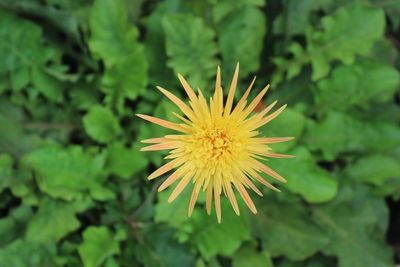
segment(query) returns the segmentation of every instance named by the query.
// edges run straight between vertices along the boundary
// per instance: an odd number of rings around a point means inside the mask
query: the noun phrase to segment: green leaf
[[[169,224],[169,225],[178,229],[182,226],[184,222],[188,222],[190,220],[187,215],[188,215],[188,209],[191,193],[192,188],[188,187],[180,194],[178,200],[168,204],[168,199],[171,193],[172,193],[173,187],[171,187],[162,192],[158,193],[158,202],[155,208],[155,219],[154,217],[155,222],[165,222]]]
[[[205,88],[209,81],[215,74],[216,67],[219,61],[216,58],[217,48],[213,39],[215,35],[213,30],[207,27],[201,19],[190,15],[177,14],[175,15],[166,15],[163,20],[162,24],[166,35],[166,51],[169,58],[167,63],[175,72],[184,75],[194,88]]]
[[[31,74],[32,82],[35,88],[36,89],[50,100],[56,102],[62,102],[63,98],[63,88],[64,84],[53,77],[45,73],[41,70],[37,68],[33,68],[31,72]]]
[[[284,11],[274,22],[273,32],[276,34],[294,35],[299,34],[304,34],[311,23],[310,19],[312,12],[328,5],[332,0],[321,0],[317,1],[313,0],[288,0],[283,2],[284,6]]]
[[[25,228],[29,221],[32,216],[32,212],[31,208],[27,206],[22,205],[10,210],[7,217],[0,219],[0,233],[1,237],[0,244],[0,248],[2,248],[18,238],[22,238],[25,232]]]
[[[46,142],[35,133],[26,132],[24,128],[22,122],[26,119],[23,115],[22,109],[13,105],[6,101],[0,101],[0,151],[10,154],[14,157],[18,158],[22,155],[44,144]]]
[[[391,249],[386,245],[384,237],[388,220],[388,211],[383,199],[379,199],[371,195],[368,195],[366,190],[356,186],[356,188],[345,188],[335,202],[333,202],[322,207],[315,208],[314,213],[315,221],[325,230],[324,233],[330,240],[329,245],[323,249],[324,254],[335,255],[339,258],[339,266],[346,267],[373,267],[380,266],[385,267],[393,266]]]
[[[239,11],[248,6],[256,6],[261,7],[265,5],[265,0],[210,0],[211,3],[214,4],[213,10],[213,18],[217,23],[219,22],[228,15]]]
[[[293,159],[273,159],[267,164],[287,179],[287,183],[281,186],[283,189],[288,188],[291,192],[300,194],[308,203],[319,203],[328,201],[334,198],[338,189],[338,182],[332,177],[330,173],[319,167],[315,162],[313,155],[304,147],[298,147],[289,153],[297,157]],[[267,179],[271,179],[267,176],[263,175]],[[288,168],[288,163],[290,167]]]
[[[7,154],[0,154],[0,193],[2,192],[4,188],[8,187],[11,177],[13,173],[13,159]]]
[[[325,76],[330,71],[329,62],[335,59],[340,60],[346,64],[352,64],[356,55],[366,55],[370,50],[375,41],[383,36],[385,25],[385,19],[383,10],[377,9],[366,8],[359,6],[345,8],[341,8],[336,11],[334,15],[322,18],[323,32],[317,31],[310,31],[307,35],[307,50],[311,58],[311,62],[313,67],[313,81]],[[351,42],[351,46],[347,45]]]
[[[222,217],[222,224],[218,223],[214,211],[212,216],[207,215],[204,209],[200,211],[194,210],[192,217],[192,228],[189,235],[189,242],[199,250],[204,259],[208,260],[219,254],[227,257],[232,256],[234,252],[238,249],[243,241],[250,239],[250,230],[246,213],[246,208],[242,207],[242,213],[239,217],[233,212],[232,208],[226,199],[224,197],[221,201],[221,208],[223,212]]]
[[[167,14],[174,13],[178,10],[182,0],[170,0],[168,1],[159,2],[152,13],[147,17],[145,21],[146,25],[146,33],[144,42],[147,59],[149,63],[149,77],[151,85],[161,85],[166,86],[171,83],[171,77],[173,77],[172,71],[168,68],[164,62],[167,62],[167,57],[164,44],[165,36],[164,31],[162,27],[162,21],[163,17]]]
[[[139,94],[145,90],[147,83],[147,71],[148,67],[142,45],[138,41],[138,30],[132,25],[128,24],[127,10],[122,0],[96,0],[90,13],[89,24],[91,32],[89,43],[89,47],[93,53],[104,61],[106,70],[102,80],[102,90],[109,96],[112,103],[115,103],[124,98],[135,99]]]
[[[273,267],[273,264],[270,256],[268,252],[259,252],[253,247],[248,246],[244,246],[238,250],[235,254],[232,259],[232,266],[235,267]]]
[[[187,246],[176,242],[173,237],[173,231],[170,229],[165,229],[161,227],[152,226],[145,229],[144,236],[144,242],[135,246],[135,254],[137,259],[147,267],[161,267],[178,266],[187,267],[194,266],[194,256],[188,250]]]
[[[363,60],[351,65],[346,65],[338,67],[334,69],[331,77],[323,80],[318,83],[318,89],[315,95],[318,112],[325,112],[332,109],[337,110],[346,110],[353,106],[365,106],[372,102],[385,102],[392,98],[400,83],[400,75],[396,69],[389,65],[367,60]]]
[[[38,211],[31,219],[27,227],[25,238],[30,241],[41,242],[51,241],[55,243],[65,236],[69,233],[79,228],[80,224],[76,217],[76,213],[84,211],[87,206],[88,202],[73,203],[69,203],[61,201],[53,200],[47,198],[41,201]]]
[[[45,54],[42,45],[42,29],[38,26],[26,20],[20,19],[4,11],[0,11],[0,25],[2,25],[0,32],[0,39],[2,40],[0,44],[0,74],[4,74],[6,72],[12,72],[24,66],[38,65],[41,66],[45,61]]]
[[[119,244],[118,240],[114,236],[113,234],[107,227],[103,226],[96,227],[94,226],[90,226],[84,231],[83,236],[83,242],[78,248],[79,254],[85,267],[97,267],[102,265],[108,258],[112,256],[120,253]]]
[[[12,266],[19,267],[27,267],[38,266],[55,267],[59,266],[53,259],[56,253],[56,249],[54,245],[43,244],[23,241],[19,239],[14,242],[8,246],[0,250],[0,267],[8,267]]]
[[[93,106],[83,118],[83,122],[85,129],[86,133],[92,138],[98,142],[103,143],[107,143],[111,141],[117,137],[122,131],[117,118],[114,115],[111,110],[105,107],[99,106]]]
[[[330,112],[320,123],[310,123],[307,128],[306,134],[304,140],[307,146],[312,150],[321,150],[325,159],[332,160],[340,153],[345,152],[361,153],[374,151],[378,152],[392,149],[400,145],[400,129],[395,125],[382,122],[371,123],[355,119],[345,114],[337,112]]]
[[[273,257],[278,256],[284,256],[292,260],[303,260],[311,256],[328,244],[329,240],[326,236],[325,231],[312,222],[307,209],[298,203],[289,203],[279,202],[275,200],[267,199],[258,205],[259,212],[255,218],[256,235],[261,238],[266,250],[270,252]]]
[[[146,168],[148,161],[140,151],[136,148],[127,148],[121,142],[112,143],[108,149],[107,161],[105,166],[108,171],[119,176],[124,179],[129,179],[134,174],[144,170]]]
[[[266,32],[266,20],[264,14],[257,8],[251,6],[247,6],[233,13],[220,22],[220,26],[218,27],[219,45],[224,61],[223,73],[232,73],[237,62],[240,62],[240,77],[246,77],[249,73],[254,72],[260,67],[260,55],[262,48],[264,36]]]
[[[350,177],[357,181],[361,181],[365,182],[370,183],[377,186],[382,186],[388,179],[396,177],[400,180],[400,167],[398,163],[394,158],[383,155],[375,154],[373,155],[367,155],[360,158],[352,164],[349,164],[345,170],[345,173]]]
[[[288,71],[287,77],[289,79],[299,74],[302,66],[311,62],[313,71],[312,78],[314,81],[324,77],[330,72],[330,63],[334,60],[339,60],[346,64],[353,63],[356,55],[367,55],[370,51],[375,41],[383,36],[385,25],[385,18],[383,10],[354,5],[339,8],[333,15],[323,17],[321,21],[323,30],[321,31],[311,28],[307,32],[306,36],[307,42],[307,46],[304,50],[297,42],[290,45],[288,51],[293,55],[292,59],[287,60],[283,58],[278,58],[274,60],[278,68],[274,78],[276,84],[281,78],[282,72]]]
[[[24,66],[22,66],[11,72],[11,77],[10,77],[12,88],[15,91],[19,91],[28,85],[30,81],[30,77],[29,68]]]
[[[30,153],[23,158],[23,165],[33,171],[39,187],[41,191],[53,197],[70,201],[75,199],[80,201],[89,191],[93,198],[100,200],[110,199],[114,197],[114,193],[109,189],[104,187],[101,182],[102,169],[104,165],[104,157],[102,154],[95,157],[84,152],[81,147],[75,146],[63,149],[55,146],[51,146],[38,149]]]

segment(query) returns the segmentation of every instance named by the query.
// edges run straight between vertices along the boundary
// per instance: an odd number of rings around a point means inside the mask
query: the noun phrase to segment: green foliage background
[[[399,90],[400,2],[395,0],[269,0],[169,0],[165,1],[123,0],[18,0],[0,0],[0,267],[69,266],[224,267],[387,267],[395,265],[395,246],[400,244],[399,198],[400,194],[400,95]],[[275,150],[296,155],[294,160],[271,160],[269,164],[289,180],[281,186],[282,194],[264,190],[265,198],[256,198],[259,213],[253,216],[243,209],[240,218],[233,214],[228,204],[223,202],[223,222],[218,226],[215,216],[206,215],[201,197],[192,218],[187,218],[188,189],[172,204],[167,204],[168,191],[156,195],[157,181],[147,182],[146,176],[162,163],[162,153],[139,153],[140,139],[165,135],[168,131],[135,118],[134,113],[152,114],[169,119],[174,108],[154,87],[161,85],[184,97],[175,75],[180,72],[196,87],[200,87],[210,94],[217,65],[222,65],[224,85],[228,85],[237,60],[241,66],[238,98],[254,75],[258,76],[255,93],[267,83],[272,83],[272,90],[264,105],[276,99],[290,106],[279,118],[262,129],[267,136],[296,136],[295,141],[274,146]]]

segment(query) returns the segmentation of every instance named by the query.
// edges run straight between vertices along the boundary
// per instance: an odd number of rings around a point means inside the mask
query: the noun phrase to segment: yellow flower
[[[252,113],[268,90],[269,84],[247,105],[247,98],[254,83],[255,78],[234,108],[233,107],[233,100],[237,84],[239,69],[239,64],[237,64],[226,101],[224,105],[220,68],[217,68],[215,91],[208,104],[200,89],[197,95],[183,77],[178,74],[179,79],[190,100],[188,105],[170,92],[160,87],[156,87],[182,111],[185,117],[174,113],[183,123],[175,123],[146,115],[136,114],[141,118],[164,127],[177,131],[179,134],[144,140],[141,142],[151,144],[141,149],[143,151],[171,150],[165,158],[170,161],[152,173],[147,179],[154,179],[174,169],[173,173],[160,185],[159,191],[164,190],[175,182],[180,180],[167,201],[172,202],[185,188],[190,182],[194,184],[187,215],[191,215],[200,190],[206,191],[206,208],[209,215],[211,211],[212,200],[214,200],[218,222],[221,222],[221,214],[220,197],[222,192],[227,196],[236,214],[239,215],[239,209],[233,187],[238,191],[248,207],[254,213],[258,212],[246,189],[250,188],[258,194],[263,196],[252,181],[257,181],[276,191],[280,191],[260,176],[261,171],[281,182],[287,182],[283,177],[261,162],[269,158],[288,158],[293,156],[273,153],[267,144],[289,141],[293,137],[262,137],[257,129],[277,117],[284,109],[286,105],[269,114],[267,113],[275,106],[277,100],[258,113]]]

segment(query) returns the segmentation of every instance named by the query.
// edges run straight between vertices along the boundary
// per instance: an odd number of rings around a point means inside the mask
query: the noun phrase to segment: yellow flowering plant
[[[170,150],[165,159],[171,160],[150,174],[148,178],[150,180],[157,178],[171,171],[173,171],[157,190],[161,191],[179,181],[169,198],[168,202],[173,202],[191,181],[194,185],[187,214],[191,216],[194,207],[200,191],[206,191],[206,211],[210,215],[213,199],[218,222],[221,222],[221,208],[220,199],[222,193],[227,196],[236,214],[240,214],[239,208],[233,188],[237,190],[248,207],[254,213],[258,212],[247,190],[249,188],[262,197],[262,193],[253,182],[256,181],[275,191],[280,191],[276,187],[262,177],[259,173],[264,173],[281,182],[287,182],[283,177],[262,162],[270,158],[291,158],[293,155],[274,153],[268,144],[289,141],[294,137],[265,137],[258,129],[275,118],[285,109],[286,104],[272,112],[271,111],[278,102],[275,101],[261,111],[254,113],[255,109],[269,89],[269,85],[262,89],[252,101],[248,104],[248,97],[255,81],[254,79],[236,105],[232,107],[239,74],[239,62],[236,67],[225,103],[221,83],[221,72],[218,66],[217,71],[214,94],[208,102],[199,88],[197,95],[182,75],[178,74],[179,79],[189,99],[189,105],[167,90],[161,87],[156,87],[183,112],[184,116],[172,112],[182,123],[175,123],[147,115],[137,114],[138,117],[179,133],[143,140],[141,141],[150,145],[142,148],[141,151],[149,151]]]

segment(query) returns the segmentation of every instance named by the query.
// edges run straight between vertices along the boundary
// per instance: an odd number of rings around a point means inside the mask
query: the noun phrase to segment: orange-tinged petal
[[[246,108],[241,115],[243,119],[247,117],[255,108],[259,103],[264,95],[265,95],[268,90],[270,86],[268,84],[253,100]]]
[[[189,173],[184,176],[175,188],[168,199],[169,204],[170,203],[173,202],[176,198],[184,189],[190,181],[192,177],[192,173]]]
[[[272,158],[296,158],[294,157],[296,156],[287,154],[273,153],[266,153],[262,155]]]
[[[289,141],[294,139],[294,137],[268,137],[266,138],[258,138],[257,142],[262,144],[266,144],[279,143]]]
[[[160,176],[168,172],[174,168],[180,166],[184,161],[184,160],[177,158],[179,159],[175,159],[167,163],[149,175],[148,179],[151,180]]]
[[[234,210],[237,215],[240,215],[240,212],[235,195],[232,189],[231,183],[230,181],[225,183],[225,189],[227,193],[228,198]]]
[[[216,188],[214,188],[214,192],[215,204],[217,219],[218,223],[221,223],[221,209],[220,198],[220,194]]]
[[[187,133],[188,131],[181,126],[175,123],[174,123],[164,120],[154,117],[147,115],[141,114],[137,114],[135,115],[143,119],[151,122],[156,124],[176,131],[183,132]]]
[[[255,128],[258,128],[269,122],[275,118],[285,109],[287,105],[286,104],[284,105],[274,112],[266,117],[257,124]]]
[[[164,142],[169,141],[167,138],[161,137],[159,138],[153,138],[141,140],[142,143],[148,143],[152,144]]]
[[[196,201],[198,197],[198,195],[202,186],[202,184],[201,182],[197,182],[193,190],[190,201],[188,211],[188,216],[191,217]]]
[[[156,144],[144,147],[139,150],[141,151],[152,151],[167,150],[176,148],[181,146],[182,144],[181,142],[177,141],[170,141],[172,142],[167,142],[159,144]]]
[[[159,186],[158,191],[160,192],[164,190],[170,186],[173,183],[181,177],[182,175],[180,171],[180,169],[178,169],[173,173]]]
[[[253,213],[256,214],[257,212],[257,210],[253,202],[248,193],[241,183],[239,182],[235,183],[235,185],[237,188],[239,192],[246,204]]]
[[[208,214],[210,215],[211,213],[212,197],[213,188],[211,183],[210,183],[207,188],[206,193],[206,209]]]
[[[192,110],[181,100],[173,94],[167,90],[161,87],[157,86],[158,91],[159,90],[169,99],[177,106],[178,106],[181,111],[190,119],[193,121],[194,119],[195,121],[195,116]]]
[[[263,164],[259,164],[261,165],[260,167],[261,171],[262,171],[272,177],[281,182],[285,183],[288,181],[285,179],[280,175],[274,171],[269,167]]]

